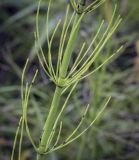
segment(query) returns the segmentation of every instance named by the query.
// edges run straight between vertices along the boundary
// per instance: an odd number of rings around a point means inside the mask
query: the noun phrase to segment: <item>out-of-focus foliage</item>
[[[109,64],[85,81],[82,82],[74,93],[63,117],[64,129],[61,136],[65,137],[69,131],[73,129],[74,125],[78,122],[81,114],[84,109],[83,104],[91,103],[90,111],[86,123],[88,123],[95,115],[103,103],[103,99],[111,95],[112,99],[101,120],[84,136],[75,143],[71,145],[66,149],[55,153],[49,156],[50,160],[64,159],[87,160],[94,159],[105,160],[138,160],[139,147],[138,142],[139,131],[138,126],[139,120],[138,116],[139,112],[139,89],[138,91],[139,83],[139,74],[138,72],[139,60],[138,45],[137,41],[139,36],[138,26],[139,26],[139,0],[106,0],[107,4],[105,4],[93,13],[91,13],[84,19],[84,23],[82,24],[77,47],[75,51],[75,55],[84,40],[89,44],[91,40],[91,35],[93,36],[96,31],[101,19],[105,19],[106,26],[115,3],[118,3],[119,12],[120,12],[123,18],[123,22],[96,62],[96,66],[102,62],[105,58],[113,53],[115,49],[124,44],[124,49],[113,62]],[[48,77],[45,76],[39,64],[36,56],[34,43],[35,17],[37,5],[37,1],[31,0],[5,0],[0,2],[0,8],[1,12],[0,17],[0,87],[0,159],[5,160],[10,159],[10,156],[15,132],[21,112],[20,91],[20,82],[22,69],[27,57],[30,57],[32,61],[28,70],[28,75],[25,79],[30,79],[34,73],[36,68],[39,68],[39,74],[37,78],[37,81],[32,91],[29,104],[28,120],[31,128],[34,139],[38,144],[37,140],[40,134],[46,115],[45,113],[50,105],[54,88],[52,83],[50,83]],[[68,1],[61,0],[53,1],[53,2],[49,27],[51,32],[58,19],[64,17],[66,8]],[[47,54],[46,38],[45,33],[45,25],[47,5],[48,1],[44,0],[41,7],[40,27],[41,41],[43,47]],[[25,140],[22,158],[23,160],[32,159],[36,156],[30,144],[26,138],[26,134],[24,134]],[[56,36],[53,46],[53,55],[57,55],[58,40],[61,33],[60,30]]]

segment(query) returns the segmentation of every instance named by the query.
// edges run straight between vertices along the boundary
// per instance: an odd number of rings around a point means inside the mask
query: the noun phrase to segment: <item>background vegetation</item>
[[[80,115],[81,115],[84,109],[84,104],[91,103],[89,114],[86,119],[86,123],[92,119],[103,103],[103,99],[111,95],[112,99],[100,120],[95,125],[89,132],[68,147],[52,154],[49,157],[50,160],[66,160],[64,159],[85,160],[138,160],[139,146],[139,130],[138,126],[139,122],[139,52],[139,32],[138,28],[139,24],[139,4],[138,0],[131,1],[129,0],[106,0],[106,3],[94,12],[89,14],[82,24],[77,49],[82,45],[82,41],[90,42],[92,33],[95,33],[102,18],[106,20],[106,25],[112,14],[114,3],[118,4],[119,11],[124,20],[95,63],[96,66],[100,64],[104,59],[113,53],[113,51],[121,45],[124,45],[124,48],[120,54],[110,63],[102,69],[98,71],[95,75],[91,76],[79,84],[75,92],[73,93],[67,108],[63,117],[64,126],[62,132],[62,136],[65,137],[74,127],[78,123]],[[10,159],[11,152],[15,133],[21,113],[20,83],[22,70],[27,57],[30,57],[31,61],[26,78],[30,79],[34,73],[36,68],[39,68],[39,74],[37,78],[37,81],[31,93],[28,116],[29,123],[32,130],[34,140],[38,143],[38,138],[40,135],[46,113],[50,105],[54,90],[54,86],[45,75],[38,61],[35,51],[34,39],[35,23],[35,18],[37,6],[37,1],[31,0],[5,0],[0,2],[0,8],[1,12],[0,17],[0,98],[0,160],[6,160]],[[64,17],[66,8],[65,7],[69,0],[58,0],[53,2],[49,27],[52,30],[59,17]],[[40,24],[41,42],[47,55],[47,48],[45,44],[46,40],[45,33],[45,20],[48,1],[44,0],[41,7]],[[35,155],[34,151],[24,133],[24,142],[22,160],[33,159]],[[56,57],[58,45],[58,39],[61,33],[58,32],[53,45],[53,56]]]

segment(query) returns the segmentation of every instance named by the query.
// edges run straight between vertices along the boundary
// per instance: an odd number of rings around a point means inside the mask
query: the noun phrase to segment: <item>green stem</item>
[[[51,106],[50,111],[48,115],[47,119],[45,123],[43,131],[39,148],[39,153],[45,153],[48,148],[47,144],[48,142],[49,137],[57,115],[57,109],[59,104],[62,91],[62,88],[56,87],[56,88],[53,99]],[[72,27],[71,35],[68,42],[63,59],[61,68],[60,72],[61,74],[61,78],[65,78],[67,73],[67,71],[71,57],[74,47],[75,42],[77,38],[79,28],[79,24],[76,31],[76,32],[73,33],[74,28],[73,29]],[[38,154],[38,160],[44,160],[45,156],[40,154],[39,156]],[[76,15],[75,20],[73,26],[74,27],[76,25],[77,20],[79,17],[80,16]]]
[[[45,160],[45,155],[42,154],[48,150],[48,146],[47,146],[49,138],[50,135],[54,124],[58,113],[57,114],[58,107],[61,97],[61,95],[63,88],[61,88],[57,86],[55,90],[54,96],[52,102],[48,116],[45,123],[41,139],[39,149],[39,154],[37,156],[37,160]],[[69,40],[67,44],[67,46],[63,57],[62,64],[60,70],[60,79],[65,79],[69,65],[72,53],[73,53],[75,43],[77,39],[79,29],[81,20],[83,16],[81,15],[83,14],[76,14],[76,16],[73,25]]]
[[[46,152],[48,146],[47,145],[50,134],[52,130],[52,128],[56,119],[57,113],[57,109],[59,104],[62,91],[62,88],[58,87],[56,87],[54,95],[51,106],[47,119],[45,123],[41,139],[39,148],[39,152],[42,153]],[[40,154],[39,156],[38,154],[38,160],[44,160],[44,158],[45,156]]]
[[[68,43],[64,54],[62,63],[60,73],[61,78],[65,78],[66,76],[69,65],[69,64],[71,57],[71,56],[73,52],[75,43],[77,39],[78,32],[80,24],[78,26],[75,33],[74,31],[73,33],[74,27],[79,19],[81,17],[77,14],[76,13],[76,17],[75,17],[72,29]]]

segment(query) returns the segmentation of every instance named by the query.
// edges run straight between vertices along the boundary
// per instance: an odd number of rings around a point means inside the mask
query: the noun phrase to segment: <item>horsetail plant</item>
[[[92,65],[103,49],[108,41],[111,37],[121,22],[120,16],[116,16],[116,5],[114,10],[110,21],[105,31],[101,36],[100,41],[95,46],[97,38],[100,36],[104,23],[103,19],[96,33],[89,46],[84,42],[74,62],[70,68],[70,63],[71,59],[79,33],[80,25],[83,19],[87,13],[93,11],[106,1],[104,0],[96,0],[92,3],[86,7],[86,0],[77,0],[79,1],[72,0],[70,1],[73,9],[74,10],[71,17],[69,11],[70,5],[67,6],[64,22],[59,43],[59,47],[58,51],[56,68],[53,64],[52,46],[55,35],[62,21],[59,20],[54,29],[50,38],[49,35],[49,16],[51,5],[51,0],[49,2],[46,19],[46,35],[47,39],[48,49],[47,57],[45,57],[43,50],[40,43],[39,35],[39,15],[41,0],[39,1],[36,18],[36,27],[35,38],[36,50],[39,61],[43,69],[46,74],[55,85],[55,90],[54,94],[47,118],[45,122],[40,140],[39,147],[35,144],[32,137],[28,126],[27,115],[27,111],[29,96],[31,91],[32,85],[36,78],[38,72],[37,70],[30,85],[28,82],[24,88],[24,82],[25,72],[29,59],[26,63],[23,71],[22,78],[21,92],[22,100],[22,107],[23,113],[19,123],[19,126],[16,133],[11,160],[13,160],[15,147],[19,130],[21,130],[19,148],[18,160],[20,160],[21,154],[21,150],[23,138],[23,131],[25,126],[27,135],[37,154],[37,160],[45,160],[45,156],[50,153],[54,151],[58,150],[66,146],[84,134],[95,122],[100,116],[104,110],[110,100],[109,97],[105,104],[92,121],[84,130],[79,133],[78,134],[78,130],[84,121],[86,115],[89,108],[88,104],[86,108],[80,122],[72,132],[63,142],[64,143],[59,144],[59,140],[61,135],[62,127],[62,122],[59,121],[67,105],[69,98],[79,82],[92,74],[101,68],[109,61],[114,57],[114,55],[122,49],[121,47],[113,54],[108,58],[103,61],[103,63],[93,70],[90,69]],[[68,89],[69,93],[62,107],[59,104],[62,96]],[[55,136],[56,129],[59,124],[59,131],[57,137]],[[71,36],[66,35],[69,31]],[[70,30],[70,25],[72,27]],[[68,39],[68,42],[65,40]]]

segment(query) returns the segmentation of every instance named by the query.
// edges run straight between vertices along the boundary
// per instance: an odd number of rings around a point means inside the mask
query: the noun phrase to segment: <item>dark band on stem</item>
[[[84,12],[84,8],[86,4],[86,0],[80,0],[77,6],[77,12],[76,10],[77,14],[82,14]]]
[[[80,0],[80,5],[85,6],[86,4],[86,0]]]

